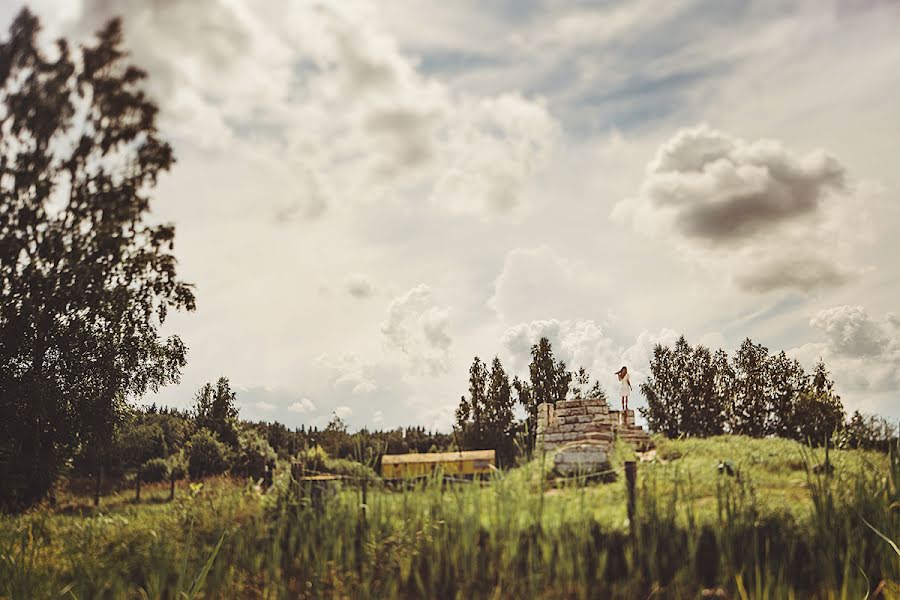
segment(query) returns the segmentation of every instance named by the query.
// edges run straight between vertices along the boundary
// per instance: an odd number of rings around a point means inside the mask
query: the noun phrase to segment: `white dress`
[[[627,373],[620,381],[621,388],[620,397],[627,397],[630,395],[631,387],[630,382],[630,378]]]

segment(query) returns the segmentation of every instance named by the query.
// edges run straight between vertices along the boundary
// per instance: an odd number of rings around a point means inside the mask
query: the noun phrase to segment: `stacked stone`
[[[650,448],[653,444],[649,434],[641,427],[635,425],[633,409],[626,411],[610,411],[610,421],[615,431],[616,437],[625,441],[634,446],[637,451],[644,451]]]
[[[588,441],[609,444],[615,439],[609,418],[608,407],[603,399],[588,399],[586,400],[567,400],[559,401],[555,405],[543,404],[539,406],[538,415],[537,434],[545,449],[551,450],[565,444],[577,441]]]

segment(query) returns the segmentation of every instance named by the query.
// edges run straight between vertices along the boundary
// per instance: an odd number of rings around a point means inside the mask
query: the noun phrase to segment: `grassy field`
[[[735,598],[840,598],[899,597],[894,583],[900,579],[900,555],[888,540],[900,538],[900,460],[894,455],[833,451],[834,477],[816,476],[808,469],[825,458],[789,441],[722,437],[705,440],[661,441],[655,454],[635,457],[628,447],[617,446],[613,461],[615,481],[556,480],[549,470],[550,458],[535,460],[483,484],[426,482],[405,490],[370,484],[365,491],[349,482],[325,485],[320,494],[298,489],[283,471],[266,493],[251,485],[220,478],[181,488],[175,502],[167,502],[168,488],[147,486],[142,504],[134,505],[129,494],[105,498],[100,511],[93,511],[88,498],[61,497],[56,511],[41,509],[21,516],[0,518],[0,597],[5,598],[425,598],[697,598],[705,588]],[[622,462],[639,458],[636,539],[630,539]],[[716,464],[728,460],[736,476],[720,475]]]

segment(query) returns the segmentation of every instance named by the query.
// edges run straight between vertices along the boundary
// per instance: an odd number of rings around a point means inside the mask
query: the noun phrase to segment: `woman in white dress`
[[[623,412],[628,410],[628,398],[632,388],[627,369],[624,365],[616,374],[618,377],[620,384],[620,393]]]

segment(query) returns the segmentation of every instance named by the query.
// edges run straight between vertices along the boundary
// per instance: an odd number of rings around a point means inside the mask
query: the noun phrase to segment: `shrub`
[[[199,479],[210,476],[219,475],[226,472],[229,466],[229,455],[227,447],[217,439],[214,434],[204,428],[193,435],[188,445],[188,472],[191,479]]]
[[[264,477],[266,465],[273,465],[276,459],[275,452],[269,443],[258,431],[251,429],[245,429],[239,433],[237,455],[231,472],[238,476],[251,478],[257,480]]]
[[[296,463],[302,471],[324,472],[326,460],[328,460],[328,456],[324,449],[317,445],[312,447],[304,449],[297,454]]]
[[[162,458],[153,458],[144,463],[141,472],[143,481],[149,483],[157,483],[167,480],[169,476],[169,466],[167,461]]]

